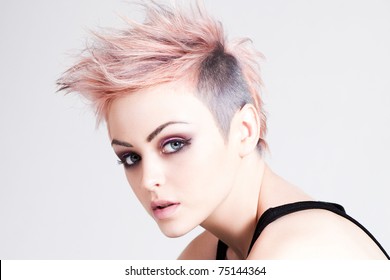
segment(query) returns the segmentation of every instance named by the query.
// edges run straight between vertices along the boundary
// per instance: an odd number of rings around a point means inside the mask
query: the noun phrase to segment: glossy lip
[[[154,201],[151,203],[151,207],[153,214],[155,218],[160,220],[169,218],[170,217],[175,213],[180,204],[179,202],[175,202],[164,200],[157,200],[159,201]]]

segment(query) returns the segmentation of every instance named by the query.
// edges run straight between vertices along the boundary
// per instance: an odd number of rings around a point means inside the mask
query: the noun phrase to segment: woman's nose
[[[160,187],[164,185],[165,183],[165,178],[162,166],[157,160],[153,160],[147,161],[143,160],[143,171],[142,182],[142,187],[150,191],[154,190],[156,187]]]

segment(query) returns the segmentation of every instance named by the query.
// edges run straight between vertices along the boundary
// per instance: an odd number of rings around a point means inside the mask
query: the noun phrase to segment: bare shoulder
[[[207,231],[200,234],[190,242],[178,258],[180,260],[211,260],[216,258],[216,255],[218,240],[214,235]]]
[[[340,216],[329,211],[317,209],[311,209],[290,214],[280,218],[267,226],[261,234],[247,259],[385,259],[384,255],[379,248],[369,236],[355,224],[348,220]]]

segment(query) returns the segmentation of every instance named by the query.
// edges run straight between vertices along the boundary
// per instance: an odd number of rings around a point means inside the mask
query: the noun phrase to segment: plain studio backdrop
[[[117,0],[77,0],[59,1],[41,0],[31,1],[0,1],[0,130],[0,259],[175,259],[188,241],[200,232],[200,227],[182,238],[170,239],[164,236],[136,199],[127,183],[122,167],[117,164],[106,133],[105,124],[96,130],[94,116],[86,103],[75,94],[64,96],[56,91],[55,82],[62,72],[74,62],[71,56],[84,46],[89,29],[96,30],[100,27],[117,27],[124,26],[117,14],[143,19],[139,7]],[[300,0],[292,1],[242,1],[205,0],[205,5],[212,15],[222,21],[229,37],[250,37],[256,46],[267,58],[262,64],[262,73],[266,88],[264,95],[268,117],[270,153],[266,160],[275,171],[319,200],[336,202],[344,205],[348,213],[358,220],[372,232],[386,249],[390,250],[389,160],[390,156],[390,1],[333,0],[321,1]]]

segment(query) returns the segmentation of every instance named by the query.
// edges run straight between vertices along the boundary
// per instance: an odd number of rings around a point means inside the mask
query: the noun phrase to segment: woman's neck
[[[259,209],[259,204],[261,187],[265,171],[267,167],[260,155],[256,152],[241,159],[236,178],[230,193],[228,196],[208,218],[201,226],[226,243],[229,247],[239,259],[245,259],[247,256],[247,252],[260,214]]]

